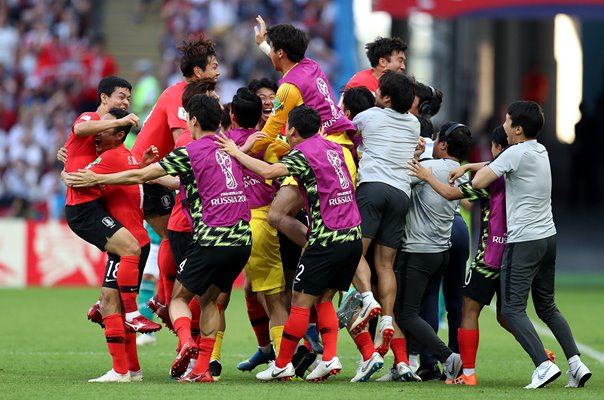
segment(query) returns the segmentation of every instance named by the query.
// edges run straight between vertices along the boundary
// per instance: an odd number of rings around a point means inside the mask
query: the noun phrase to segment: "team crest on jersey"
[[[95,165],[99,164],[102,160],[101,156],[100,158],[99,156],[97,159],[90,163],[85,167],[85,169],[89,169]]]

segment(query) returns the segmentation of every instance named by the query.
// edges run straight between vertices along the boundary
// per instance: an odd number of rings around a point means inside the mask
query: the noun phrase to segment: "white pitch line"
[[[604,365],[604,353],[601,352],[589,346],[579,342],[575,340],[575,342],[582,355],[586,355],[591,358]],[[532,319],[529,319],[539,334],[555,340],[556,338],[547,326],[543,325],[540,321],[536,321]],[[489,305],[488,308],[496,314],[496,306],[492,305]]]

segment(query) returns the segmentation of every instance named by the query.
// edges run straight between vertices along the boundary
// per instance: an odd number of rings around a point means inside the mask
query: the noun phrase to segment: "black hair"
[[[443,141],[447,143],[447,154],[452,157],[456,158],[460,161],[466,154],[470,147],[472,139],[471,133],[468,127],[462,124],[454,122],[447,122],[441,126],[438,136],[438,141]]]
[[[206,94],[195,94],[188,103],[189,115],[190,118],[195,117],[204,131],[216,131],[220,125],[222,112],[220,105],[217,99]]]
[[[105,94],[109,96],[118,88],[126,88],[132,92],[132,85],[125,79],[120,77],[114,76],[108,76],[100,80],[98,85],[97,94],[97,106],[101,104],[101,94]]]
[[[432,138],[432,137],[434,133],[434,127],[431,121],[428,117],[424,115],[419,115],[421,116],[417,116],[417,118],[420,124],[420,135],[421,137],[425,137]]]
[[[372,92],[367,88],[363,86],[358,87],[354,87],[347,90],[343,93],[342,102],[344,108],[350,111],[351,114],[350,119],[352,119],[358,114],[370,108],[375,106],[375,98]]]
[[[185,87],[183,94],[181,99],[183,107],[187,113],[189,110],[187,109],[190,99],[196,94],[205,94],[209,91],[214,91],[216,88],[216,83],[213,79],[209,78],[205,78],[189,82]]]
[[[510,117],[512,127],[521,126],[526,137],[531,139],[536,138],[538,134],[544,125],[544,115],[541,106],[537,103],[533,101],[518,101],[508,105],[507,113]]]
[[[386,71],[379,79],[378,86],[382,96],[390,96],[392,109],[400,113],[405,113],[412,107],[415,95],[413,81],[408,77],[402,74],[390,71]]]
[[[438,89],[429,86],[415,80],[415,96],[419,98],[418,110],[421,115],[427,115],[428,117],[432,117],[436,115],[440,109],[442,102],[443,96],[443,92]]]
[[[256,126],[262,115],[262,102],[259,96],[258,96],[251,90],[245,87],[243,87],[238,89],[231,102],[231,111],[237,119],[237,124],[243,128],[252,128]]]
[[[401,52],[406,52],[408,45],[398,37],[390,38],[378,37],[374,41],[366,44],[365,46],[367,58],[368,58],[372,67],[376,67],[379,63],[380,58],[384,58],[390,62],[391,55],[394,51]]]
[[[288,128],[295,128],[300,136],[304,138],[309,138],[318,132],[321,122],[319,114],[315,109],[308,106],[301,105],[294,108],[288,115]]]
[[[230,118],[231,108],[231,103],[230,103],[223,104],[223,106],[221,120],[220,125],[223,131],[225,132],[231,129],[232,123],[231,116]]]
[[[279,24],[267,29],[267,37],[268,41],[273,47],[275,51],[279,50],[283,50],[290,61],[297,63],[303,59],[308,45],[308,38],[304,32],[290,24]]]
[[[109,114],[113,115],[116,119],[120,119],[126,117],[129,113],[129,112],[120,108],[113,108],[109,110]],[[122,138],[122,143],[124,142],[126,138],[132,127],[131,123],[130,125],[125,126],[121,126],[114,128],[114,133],[118,133],[118,132],[122,131],[124,132],[124,136]]]
[[[182,52],[182,57],[180,61],[180,68],[184,77],[190,77],[194,75],[194,68],[199,67],[204,71],[205,71],[211,57],[217,55],[212,40],[206,38],[202,35],[198,35],[196,36],[192,36],[189,40],[185,40],[176,47]]]
[[[276,93],[278,89],[278,86],[276,82],[268,78],[262,78],[260,79],[254,79],[250,81],[247,87],[254,93],[258,91],[259,89],[263,88],[267,88],[271,90]]]
[[[506,148],[508,146],[508,142],[506,133],[502,125],[499,126],[493,129],[489,136],[491,143],[501,146],[502,148]]]

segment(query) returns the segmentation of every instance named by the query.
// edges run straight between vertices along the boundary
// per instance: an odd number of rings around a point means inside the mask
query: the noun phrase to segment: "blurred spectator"
[[[138,59],[134,66],[137,76],[133,86],[132,96],[130,110],[138,116],[143,123],[154,105],[161,92],[161,88],[158,79],[155,77],[154,72],[153,63],[147,59]],[[142,129],[142,123],[140,127]]]
[[[88,50],[90,43],[89,37],[91,0],[0,0],[0,216],[15,216],[39,218],[60,218],[62,212],[56,205],[63,202],[64,189],[58,180],[60,170],[55,164],[56,151],[64,144],[69,134],[70,124],[86,99],[82,82],[94,82],[94,94],[91,98],[93,110],[96,105],[96,85],[105,72],[117,73],[115,62],[98,48],[98,41]]]
[[[181,79],[178,62],[180,55],[176,49],[176,45],[191,33],[203,33],[213,38],[216,44],[222,74],[218,88],[220,96],[223,100],[231,98],[238,87],[243,86],[253,78],[268,77],[275,80],[279,78],[274,71],[268,58],[257,49],[253,35],[256,15],[262,15],[266,20],[268,25],[283,23],[290,23],[306,31],[310,39],[307,55],[319,63],[332,82],[338,72],[332,47],[332,34],[334,17],[334,6],[330,0],[193,0],[165,0],[162,6],[162,14],[166,27],[166,34],[162,41],[162,53],[163,64],[160,69],[160,78],[163,86],[167,86]]]

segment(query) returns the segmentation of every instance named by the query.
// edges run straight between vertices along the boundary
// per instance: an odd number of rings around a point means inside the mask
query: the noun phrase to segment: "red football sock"
[[[124,307],[125,313],[136,312],[138,311],[138,306],[136,300],[138,289],[138,279],[139,273],[138,266],[140,258],[137,256],[120,256],[120,264],[117,273],[117,281],[121,298]]]
[[[396,364],[403,362],[408,365],[409,364],[408,355],[407,357],[406,338],[392,338],[390,345],[393,352],[394,353],[395,363]]]
[[[160,243],[158,251],[158,266],[161,272],[163,283],[164,296],[165,300],[165,305],[169,305],[176,276],[177,269],[170,247],[168,239],[163,239]]]
[[[320,333],[323,344],[324,350],[322,357],[322,360],[327,361],[331,360],[332,358],[336,356],[338,335],[339,329],[338,324],[338,320],[336,312],[331,301],[326,301],[315,306],[317,313],[317,327]]]
[[[364,361],[369,360],[375,351],[374,345],[371,336],[368,331],[362,332],[353,339],[357,347],[361,353]]]
[[[210,359],[214,346],[215,342],[215,338],[206,338],[204,337],[200,339],[199,352],[197,361],[194,366],[193,371],[194,374],[200,375],[209,369],[209,365]]]
[[[287,320],[284,327],[283,335],[278,357],[276,361],[276,366],[283,369],[291,360],[297,346],[301,338],[305,335],[309,321],[310,310],[299,307],[292,306]]]
[[[257,339],[258,346],[263,347],[270,344],[269,322],[269,318],[264,308],[258,299],[256,293],[252,293],[253,295],[245,297],[248,316]]]
[[[463,368],[470,369],[474,369],[475,367],[478,346],[479,344],[479,330],[469,330],[458,328],[458,338],[460,354],[462,361]]]
[[[189,303],[189,308],[191,312],[192,316],[191,323],[191,334],[193,338],[197,340],[199,338],[200,330],[200,318],[201,310],[198,298],[194,297]]]
[[[105,335],[109,352],[112,358],[112,362],[114,371],[120,374],[124,374],[128,372],[125,342],[125,330],[123,320],[123,315],[119,314],[114,314],[103,317],[103,321],[105,325]]]
[[[159,274],[159,276],[157,281],[157,285],[156,290],[157,288],[156,294],[156,298],[157,302],[163,305],[165,305],[165,299],[163,285],[163,277],[160,269]]]
[[[136,340],[136,334],[133,332],[128,332],[125,336],[125,347],[127,358],[127,366],[129,371],[137,371],[141,370],[138,358]]]
[[[176,319],[173,324],[175,332],[178,336],[179,340],[178,348],[180,349],[182,345],[188,341],[192,337],[191,332],[191,318],[184,316]]]

